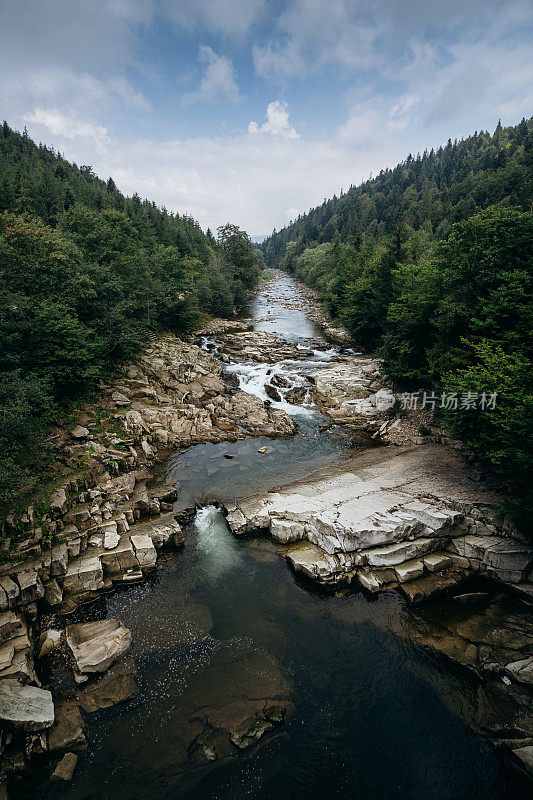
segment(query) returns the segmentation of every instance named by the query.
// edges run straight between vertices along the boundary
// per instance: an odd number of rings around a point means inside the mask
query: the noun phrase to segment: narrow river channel
[[[195,519],[186,532],[185,549],[170,557],[148,582],[104,597],[75,613],[72,622],[114,617],[121,620],[132,632],[131,656],[138,670],[140,697],[120,706],[86,715],[91,746],[80,757],[72,784],[32,786],[33,797],[75,800],[136,800],[176,798],[191,800],[280,800],[347,800],[500,800],[518,796],[502,760],[465,722],[475,700],[476,686],[409,642],[410,609],[395,591],[370,599],[361,593],[324,594],[295,579],[283,559],[282,549],[266,538],[236,539],[215,505],[287,483],[350,454],[349,438],[339,429],[324,430],[324,417],[307,405],[291,405],[282,398],[276,402],[294,417],[300,430],[290,439],[249,438],[233,443],[197,446],[171,457],[166,479],[179,485],[180,502],[201,504]],[[284,696],[291,702],[285,725],[263,743],[225,759],[195,766],[190,744],[204,715],[231,715],[233,706],[260,695],[262,682],[268,683],[267,697]],[[313,356],[294,365],[294,384],[312,365],[335,358],[336,350],[327,345],[301,309],[306,303],[289,277],[280,275],[258,294],[251,309],[255,327],[315,348]],[[262,397],[267,372],[280,366],[239,363],[225,366],[243,389]],[[283,364],[285,374],[291,374],[291,364]],[[268,453],[257,452],[263,445],[272,448]]]

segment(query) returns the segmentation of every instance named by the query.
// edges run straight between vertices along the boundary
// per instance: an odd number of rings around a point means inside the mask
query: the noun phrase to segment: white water
[[[236,375],[241,390],[262,400],[270,403],[272,408],[281,409],[291,416],[302,416],[311,417],[316,413],[310,402],[310,396],[306,396],[304,403],[300,404],[292,404],[283,397],[290,389],[306,385],[302,377],[296,373],[282,368],[289,362],[281,362],[277,365],[261,363],[246,364],[242,363],[227,365],[226,372]],[[270,383],[274,375],[280,375],[289,382],[290,387],[282,387],[274,386],[282,398],[281,402],[271,399],[265,389],[265,384]],[[292,361],[291,364],[302,366],[303,362]]]
[[[197,546],[202,556],[202,565],[211,578],[217,579],[236,566],[240,564],[241,557],[236,540],[228,532],[228,527],[222,511],[212,504],[198,508],[194,521],[197,534]]]

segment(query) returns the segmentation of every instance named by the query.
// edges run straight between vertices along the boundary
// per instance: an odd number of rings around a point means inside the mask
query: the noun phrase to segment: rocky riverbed
[[[2,766],[12,788],[29,764],[51,757],[49,774],[55,785],[64,786],[79,769],[76,754],[88,748],[87,717],[121,703],[135,704],[146,690],[139,686],[136,662],[174,648],[198,665],[181,696],[171,767],[166,752],[155,760],[178,781],[198,779],[279,732],[298,709],[287,668],[268,646],[228,648],[213,635],[213,610],[197,599],[205,589],[184,585],[179,608],[168,621],[160,604],[153,611],[153,626],[161,622],[160,637],[143,650],[146,633],[124,612],[95,618],[83,609],[101,608],[118,588],[156,586],[168,563],[189,558],[181,553],[192,529],[199,531],[196,546],[214,583],[242,561],[238,550],[228,549],[228,529],[220,511],[207,511],[199,520],[195,507],[205,489],[191,474],[203,461],[211,495],[224,509],[234,535],[267,533],[294,572],[334,592],[362,592],[363,597],[399,592],[412,608],[408,624],[394,633],[472,672],[484,695],[467,721],[509,752],[524,771],[531,770],[531,674],[533,654],[529,609],[532,554],[527,541],[497,511],[499,499],[472,479],[471,468],[435,426],[429,435],[421,435],[412,418],[393,413],[394,396],[375,358],[357,353],[345,333],[331,331],[307,294],[304,314],[293,285],[275,282],[259,294],[251,320],[211,322],[187,342],[165,335],[102,390],[102,399],[85,410],[70,428],[56,431],[53,445],[68,474],[50,496],[47,509],[30,505],[20,517],[7,519],[2,530],[6,561],[0,570],[0,703]],[[159,465],[173,452],[166,484]],[[308,319],[313,317],[328,333],[328,343]],[[339,463],[319,461],[327,449]],[[84,462],[83,474],[74,472],[71,465]],[[290,474],[307,475],[294,484]],[[276,477],[286,485],[274,491]],[[188,570],[199,570],[193,557]]]

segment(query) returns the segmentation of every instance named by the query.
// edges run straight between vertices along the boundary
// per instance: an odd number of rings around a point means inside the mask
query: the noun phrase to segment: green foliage
[[[467,218],[477,211],[495,205],[503,207],[516,206],[524,210],[531,208],[533,180],[533,119],[513,127],[497,128],[494,135],[481,131],[468,138],[422,154],[412,155],[393,169],[382,170],[378,176],[324,202],[281,230],[272,234],[261,245],[268,266],[281,266],[294,272],[293,261],[305,247],[332,241],[338,232],[341,242],[349,243],[355,237],[364,237],[366,241],[376,242],[392,234],[401,224],[428,237],[439,240],[453,223]]]
[[[5,122],[0,132],[0,352],[1,392],[17,391],[17,396],[0,418],[0,504],[6,503],[31,476],[29,452],[37,443],[53,413],[89,391],[119,362],[133,356],[147,339],[150,330],[190,331],[205,313],[231,317],[246,298],[246,292],[258,282],[260,258],[245,232],[231,225],[223,226],[219,244],[190,217],[172,214],[139,197],[124,198],[110,178],[106,183],[95,176],[90,167],[72,165],[57,153],[15,132]]]
[[[524,525],[530,524],[530,515],[533,508],[533,393],[531,381],[533,363],[521,355],[506,353],[500,345],[484,340],[471,347],[476,362],[463,369],[443,376],[443,385],[447,391],[471,392],[481,397],[483,393],[498,393],[494,409],[472,409],[463,413],[446,412],[447,422],[454,434],[463,441],[485,462],[490,464],[501,480],[510,490],[506,503],[507,509]]]
[[[328,310],[348,328],[359,346],[378,350],[384,361],[383,369],[399,389],[499,393],[497,409],[448,412],[447,421],[451,428],[506,484],[515,514],[523,519],[533,510],[532,430],[531,335],[533,328],[533,222],[532,213],[533,119],[512,128],[497,128],[493,136],[482,133],[403,163],[339,197],[331,199],[265,241],[263,247],[267,263],[281,265],[318,290]]]

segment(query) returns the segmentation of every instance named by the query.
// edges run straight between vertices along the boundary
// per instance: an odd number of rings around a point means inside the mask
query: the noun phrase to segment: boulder
[[[53,607],[61,604],[63,599],[63,592],[57,581],[53,579],[46,583],[44,587],[45,591],[44,598],[47,604],[51,607]]]
[[[85,732],[85,727],[77,702],[68,700],[64,700],[56,703],[56,708],[55,721],[48,734],[49,751],[76,750],[83,750],[87,748],[87,738]]]
[[[84,555],[75,558],[71,560],[68,566],[67,571],[64,577],[63,586],[64,591],[73,594],[99,590],[103,585],[103,573],[102,564],[99,558],[95,556]]]
[[[50,570],[50,576],[53,577],[61,576],[65,574],[67,569],[69,559],[68,552],[68,548],[65,542],[54,547],[51,553]]]
[[[77,763],[78,758],[76,754],[68,752],[64,756],[57,765],[50,779],[51,783],[58,781],[63,781],[67,782],[71,780]]]
[[[80,704],[84,711],[91,712],[112,706],[137,696],[139,691],[136,679],[137,670],[132,663],[124,664],[120,663],[113,666],[103,675],[92,681],[80,694]]]
[[[80,673],[102,673],[127,651],[131,644],[131,632],[117,620],[110,619],[101,621],[69,625],[66,629],[67,642],[75,659],[77,668]]]
[[[37,571],[33,569],[25,570],[17,574],[17,579],[20,589],[20,601],[21,605],[27,605],[35,602],[43,597],[44,597],[44,587]]]
[[[277,519],[272,519],[270,527],[270,532],[273,539],[277,542],[283,544],[300,541],[305,538],[305,530],[303,525],[298,522],[288,521]]]
[[[402,583],[413,580],[422,576],[424,571],[424,566],[423,561],[415,560],[404,562],[403,564],[396,566],[395,571],[398,581]]]
[[[526,684],[533,685],[533,655],[528,658],[524,659],[507,664],[505,668],[506,674],[513,679],[521,683]]]
[[[89,436],[89,430],[81,425],[76,425],[71,431],[71,435],[74,439],[78,440],[82,440]]]
[[[113,400],[118,407],[122,407],[131,405],[131,399],[130,399],[122,393],[118,391],[114,391],[111,396]]]
[[[101,559],[106,574],[113,575],[117,575],[125,572],[129,570],[137,570],[139,566],[132,544],[128,536],[123,536],[115,549],[106,552],[102,554]]]
[[[68,507],[68,503],[66,493],[64,488],[60,488],[53,492],[50,498],[50,508],[52,512],[55,516],[61,516],[65,514]]]
[[[518,761],[521,767],[524,768],[529,775],[533,776],[533,745],[530,745],[518,748],[517,748],[512,751],[514,755]]]
[[[24,685],[13,679],[7,678],[0,681],[0,720],[16,730],[22,730],[27,732],[40,731],[51,727],[54,722],[54,707],[51,692],[34,686]]]
[[[49,629],[42,634],[39,640],[38,647],[38,658],[42,658],[49,654],[60,645],[61,631],[54,629]]]
[[[13,607],[17,604],[20,593],[19,587],[9,576],[0,577],[0,610],[6,610]]]
[[[130,538],[132,544],[135,551],[135,555],[141,568],[150,568],[155,566],[157,559],[157,552],[151,537],[147,534],[133,534]]]

